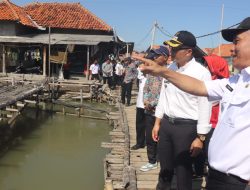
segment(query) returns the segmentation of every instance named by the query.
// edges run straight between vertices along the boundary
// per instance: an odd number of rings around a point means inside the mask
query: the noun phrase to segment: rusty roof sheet
[[[222,44],[220,45],[215,48],[204,48],[203,50],[209,55],[213,54],[218,55],[222,57],[230,57],[232,53],[231,54],[232,47],[233,49],[233,44]]]

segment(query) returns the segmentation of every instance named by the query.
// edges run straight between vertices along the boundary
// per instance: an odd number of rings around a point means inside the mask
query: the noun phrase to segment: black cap
[[[175,48],[184,46],[182,47],[188,47],[192,48],[196,47],[196,40],[195,36],[191,33],[187,31],[180,31],[178,32],[177,32],[171,40],[166,41],[162,42],[166,45],[170,45],[168,46]]]
[[[250,17],[248,17],[244,19],[237,28],[231,29],[226,29],[222,30],[222,34],[223,38],[227,41],[232,42],[236,36],[238,34],[242,32],[246,31],[250,29]]]

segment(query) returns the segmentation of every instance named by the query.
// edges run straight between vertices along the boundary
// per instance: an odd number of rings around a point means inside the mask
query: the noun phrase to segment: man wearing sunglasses
[[[152,133],[152,138],[156,141],[158,141],[158,152],[161,168],[159,176],[159,179],[156,190],[169,190],[171,185],[172,178],[174,173],[174,169],[176,169],[177,185],[178,190],[192,190],[192,158],[198,155],[202,149],[206,134],[208,133],[211,127],[209,123],[211,106],[206,97],[200,97],[192,95],[180,90],[168,81],[169,80],[164,79],[158,104],[155,113],[156,121]],[[199,63],[194,60],[193,53],[194,49],[196,46],[196,40],[192,33],[185,31],[178,31],[171,40],[163,42],[171,47],[171,55],[173,62],[169,67],[170,70],[185,74],[201,80],[211,80],[211,76],[208,70]]]

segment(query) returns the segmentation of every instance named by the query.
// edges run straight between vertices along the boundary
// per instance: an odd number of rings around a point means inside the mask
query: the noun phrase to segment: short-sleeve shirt
[[[98,74],[100,69],[100,68],[99,64],[92,64],[90,67],[90,71],[91,69],[92,74]]]
[[[233,76],[228,79],[209,81],[205,82],[208,94],[209,100],[221,100],[221,112],[219,120],[209,144],[208,160],[211,167],[221,172],[235,175],[241,178],[246,180],[250,180],[250,108],[250,67],[243,70],[237,75]]]

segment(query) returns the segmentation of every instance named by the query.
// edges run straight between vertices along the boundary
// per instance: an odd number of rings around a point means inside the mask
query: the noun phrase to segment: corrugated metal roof
[[[100,43],[101,42],[108,42],[113,41],[113,36],[107,35],[91,35],[63,34],[51,34],[51,42],[50,40],[51,45],[56,44],[65,44],[92,45],[96,45]],[[47,34],[38,34],[40,35],[30,36],[32,35],[26,36],[0,36],[0,42],[4,42],[21,43],[32,43],[49,44],[49,35]]]

